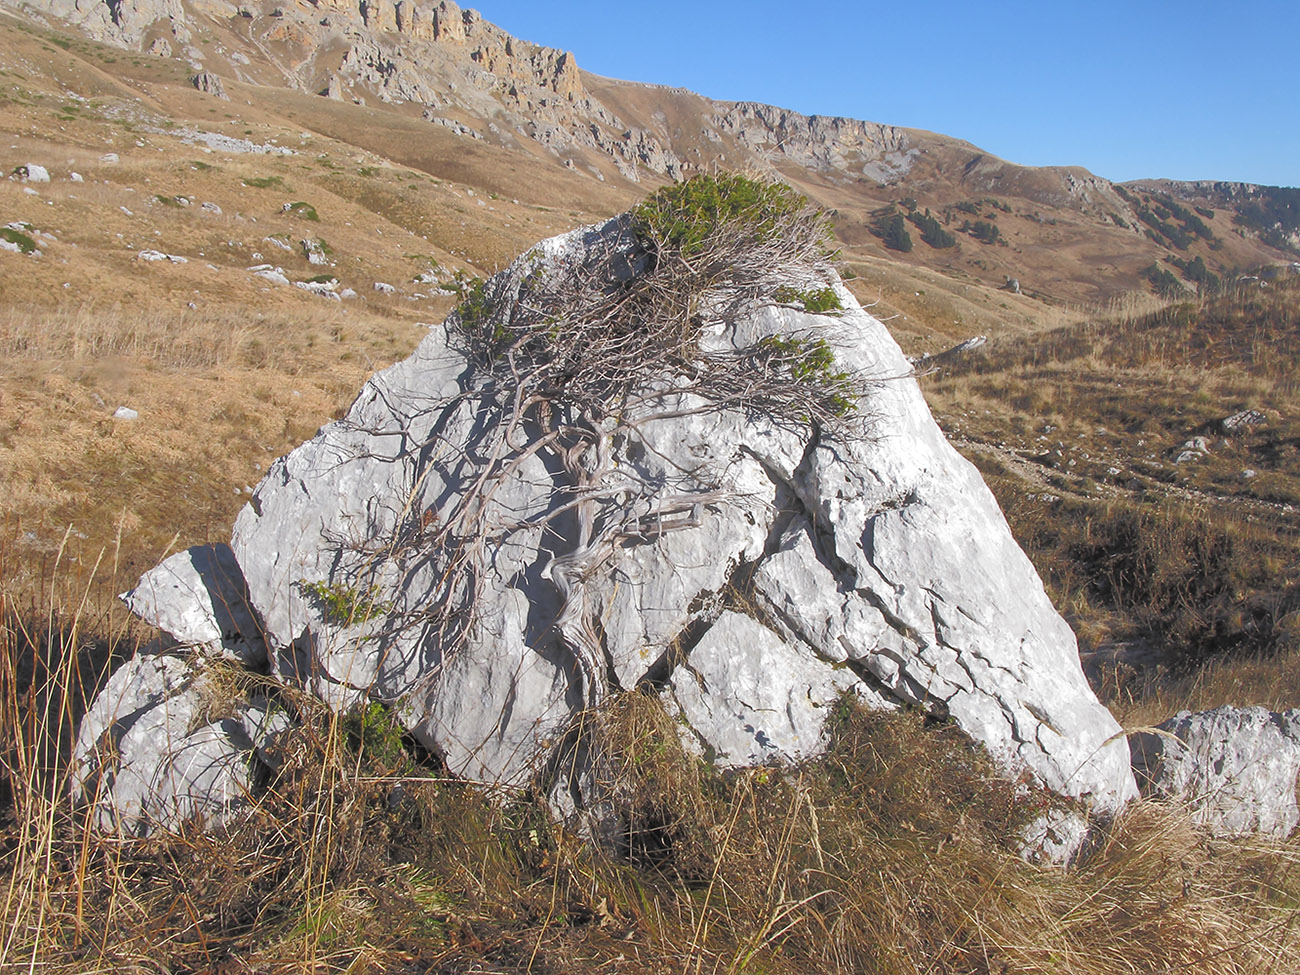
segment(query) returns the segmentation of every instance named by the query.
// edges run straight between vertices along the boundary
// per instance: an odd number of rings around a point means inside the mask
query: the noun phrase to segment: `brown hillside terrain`
[[[106,671],[152,637],[114,598],[171,550],[229,538],[233,519],[271,462],[342,412],[370,373],[406,355],[477,279],[545,237],[616,214],[671,180],[725,167],[778,176],[834,212],[850,286],[913,355],[939,352],[975,334],[991,338],[972,353],[918,361],[922,388],[947,435],[980,468],[1059,609],[1078,633],[1094,688],[1128,730],[1217,704],[1300,707],[1300,389],[1295,381],[1300,282],[1255,268],[1294,261],[1285,235],[1235,220],[1267,188],[1150,182],[1117,187],[1079,168],[1023,168],[936,133],[710,100],[690,92],[600,78],[447,2],[148,0],[0,0],[0,198],[0,855],[5,893],[0,969],[60,972],[808,972],[1285,975],[1299,946],[1300,841],[1217,840],[1165,804],[1136,802],[1068,872],[1025,864],[1015,838],[1045,798],[1004,779],[954,726],[909,713],[887,717],[837,705],[827,755],[806,765],[720,774],[678,749],[671,718],[633,693],[599,716],[644,820],[614,858],[556,826],[537,797],[454,782],[376,706],[340,716],[307,699],[281,702],[301,719],[264,806],[232,829],[124,843],[80,828],[63,799],[69,730]],[[893,206],[914,242],[909,253],[886,248],[877,228]],[[918,221],[928,211],[957,241],[945,249],[923,243]],[[1197,258],[1225,287],[1199,297],[1186,268]],[[256,675],[217,671],[232,700],[258,688]],[[972,236],[978,222],[998,228],[993,243]]]

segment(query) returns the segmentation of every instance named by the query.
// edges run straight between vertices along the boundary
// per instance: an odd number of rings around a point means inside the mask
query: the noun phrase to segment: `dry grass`
[[[25,593],[40,591],[42,564],[52,558],[70,524],[75,542],[67,558],[84,558],[123,535],[122,574],[131,580],[178,537],[187,543],[227,538],[232,518],[271,461],[307,438],[348,403],[369,373],[409,352],[423,331],[385,317],[321,302],[297,313],[250,314],[228,309],[198,311],[119,307],[9,308],[0,313],[0,464],[9,472],[4,535],[24,553],[5,585]],[[119,405],[138,410],[139,419],[123,421],[112,417]]]
[[[1260,973],[1291,971],[1300,891],[1296,844],[1211,842],[1175,810],[1139,803],[1106,830],[1084,864],[1068,872],[1031,867],[1018,858],[1012,837],[1041,801],[994,775],[990,763],[952,726],[931,726],[918,715],[867,714],[846,702],[835,714],[827,756],[794,769],[762,768],[723,775],[681,751],[672,722],[653,698],[635,692],[615,700],[588,721],[620,782],[612,804],[622,829],[614,851],[600,849],[552,821],[536,798],[455,782],[399,735],[379,708],[337,717],[307,698],[283,691],[281,703],[297,720],[285,763],[248,818],[224,830],[120,841],[89,831],[63,790],[67,740],[88,689],[132,644],[114,611],[96,603],[92,577],[59,567],[63,584],[41,619],[5,600],[0,650],[0,732],[11,745],[4,756],[5,819],[0,829],[4,923],[0,970],[284,972],[948,972],[1095,975],[1143,972]]]
[[[1166,667],[1185,672],[1210,655],[1286,654],[1297,647],[1296,613],[1300,608],[1300,538],[1290,505],[1300,499],[1300,392],[1295,379],[1294,341],[1300,321],[1300,281],[1261,286],[1255,282],[1202,304],[1169,306],[1148,313],[1132,307],[1106,319],[991,344],[987,352],[953,363],[926,379],[926,391],[945,428],[964,439],[1001,502],[1014,532],[1047,583],[1055,601],[1078,628],[1085,651],[1114,640],[1143,640],[1155,646]],[[1266,415],[1267,422],[1226,436],[1218,421],[1248,407]],[[1176,463],[1181,444],[1195,436],[1206,437],[1207,453]]]

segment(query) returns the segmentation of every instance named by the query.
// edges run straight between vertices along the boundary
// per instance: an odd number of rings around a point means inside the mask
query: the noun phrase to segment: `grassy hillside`
[[[69,737],[88,695],[151,634],[130,620],[114,596],[177,547],[227,539],[234,516],[271,461],[341,412],[370,373],[406,355],[467,285],[541,238],[624,210],[651,186],[595,177],[541,149],[467,140],[378,100],[339,102],[274,85],[276,69],[254,56],[246,82],[228,80],[229,102],[193,90],[184,62],[119,50],[0,16],[0,176],[33,162],[50,170],[50,183],[0,178],[0,368],[0,742],[0,871],[5,909],[0,969],[67,972],[979,972],[983,973],[1286,972],[1295,966],[1298,843],[1214,842],[1175,809],[1137,803],[1069,873],[1024,864],[1013,836],[1044,799],[993,776],[990,763],[947,725],[839,709],[830,752],[807,767],[724,774],[677,750],[664,714],[635,694],[592,716],[627,784],[619,797],[631,826],[610,856],[550,823],[537,796],[485,790],[452,780],[376,711],[331,716],[307,698],[282,701],[300,721],[287,761],[258,814],[233,828],[134,843],[99,838],[63,802]],[[1024,170],[939,136],[913,184],[846,183],[778,161],[789,181],[833,209],[852,287],[913,354],[936,353],[976,333],[993,337],[980,353],[925,365],[924,390],[947,432],[982,469],[1058,605],[1077,629],[1098,691],[1130,729],[1220,702],[1296,707],[1300,682],[1300,428],[1295,349],[1300,285],[1284,280],[1228,287],[1233,268],[1279,257],[1235,211],[1159,187],[1127,189],[1149,222],[1043,202],[1083,171]],[[587,78],[589,87],[630,119],[664,116],[684,131],[717,107],[693,95]],[[874,230],[888,207],[915,241],[911,252],[889,249]],[[1197,256],[1225,290],[1197,296]],[[923,242],[926,212],[958,246]],[[713,144],[691,129],[676,145],[683,154]],[[334,282],[337,300],[294,286]],[[1246,410],[1261,416],[1228,431],[1221,422]],[[1022,295],[1001,288],[1006,274],[1021,278]]]

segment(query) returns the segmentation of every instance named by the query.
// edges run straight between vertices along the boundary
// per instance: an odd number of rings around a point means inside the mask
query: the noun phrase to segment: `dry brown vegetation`
[[[86,696],[149,635],[112,598],[175,546],[227,539],[234,514],[267,465],[345,407],[367,374],[405,354],[453,302],[413,283],[429,267],[481,277],[540,238],[624,209],[648,188],[598,183],[538,154],[527,160],[379,109],[231,82],[231,103],[193,91],[182,63],[54,37],[0,14],[0,125],[5,166],[48,161],[55,181],[35,187],[0,178],[0,225],[19,220],[51,236],[40,258],[0,251],[0,743],[0,884],[4,892],[0,970],[67,972],[679,972],[1280,973],[1295,969],[1298,843],[1213,842],[1172,808],[1135,804],[1070,872],[1025,865],[1010,838],[1036,801],[1015,791],[949,726],[841,709],[828,755],[802,767],[723,774],[680,750],[669,718],[647,697],[618,697],[591,718],[606,738],[626,830],[604,853],[551,821],[535,796],[485,791],[451,779],[395,731],[382,710],[334,717],[306,698],[283,701],[300,720],[290,759],[251,818],[225,830],[122,842],[88,831],[65,793],[66,749]],[[857,278],[851,285],[913,352],[935,352],[975,333],[996,337],[986,353],[929,376],[925,389],[947,429],[983,468],[1016,531],[1089,650],[1143,640],[1157,651],[1154,667],[1101,656],[1096,686],[1128,727],[1150,725],[1182,707],[1300,704],[1297,535],[1291,504],[1300,499],[1294,286],[1237,291],[1218,303],[1155,310],[1137,296],[1098,313],[1034,291],[1092,297],[1105,271],[1080,221],[1046,226],[1022,206],[997,218],[1012,245],[992,251],[970,242],[950,266],[894,263],[865,229],[853,191],[807,180],[843,217],[838,230]],[[306,235],[327,241],[335,274],[361,297],[344,305],[260,281],[246,268],[270,261],[298,281],[317,273],[298,244]],[[1269,423],[1238,437],[1213,434],[1207,457],[1175,466],[1167,451],[1244,407],[1266,411]],[[294,149],[290,157],[208,150],[182,136],[187,126]],[[649,90],[591,82],[631,118]],[[1020,274],[1030,295],[996,290],[1004,270]],[[139,261],[146,247],[188,258],[185,265]],[[320,221],[281,211],[289,201],[308,203]],[[117,405],[138,409],[139,421],[112,420]],[[1103,290],[1139,285],[1115,275]]]
[[[1225,692],[1206,692],[1207,683],[1227,680],[1235,704],[1300,705],[1287,661],[1300,649],[1300,538],[1293,505],[1300,497],[1300,389],[1294,377],[1294,344],[1300,312],[1300,280],[1265,284],[1250,280],[1221,298],[992,342],[987,351],[948,365],[926,381],[927,393],[949,432],[958,435],[993,487],[1016,534],[1090,651],[1118,640],[1144,640],[1201,700],[1222,701]],[[1108,686],[1127,708],[1151,693],[1168,702],[1169,689],[1121,666]],[[1263,422],[1226,433],[1220,421],[1246,408],[1260,412]],[[1207,450],[1176,463],[1184,442],[1204,436]],[[1253,675],[1246,686],[1235,685],[1234,666]],[[1278,655],[1276,668],[1253,661],[1259,655]],[[1217,660],[1205,671],[1207,657],[1239,659],[1237,666]]]
[[[110,657],[130,650],[113,611],[90,597],[89,579],[63,575],[68,610],[38,619],[6,602],[0,639],[0,730],[8,743],[2,772],[8,812],[2,825],[5,927],[0,969],[70,972],[808,972],[1243,973],[1288,972],[1297,946],[1300,846],[1211,841],[1175,809],[1138,803],[1105,831],[1081,865],[1067,872],[1028,866],[1009,839],[1039,808],[1040,798],[1003,780],[956,729],[909,714],[866,713],[846,701],[835,713],[827,755],[797,768],[764,768],[722,774],[681,750],[671,721],[654,699],[634,692],[612,700],[590,718],[605,742],[624,829],[605,851],[553,822],[535,795],[487,790],[450,778],[403,739],[380,708],[336,716],[309,698],[289,695],[279,703],[298,718],[285,763],[251,816],[226,829],[124,841],[90,831],[63,791],[61,759],[86,686]]]

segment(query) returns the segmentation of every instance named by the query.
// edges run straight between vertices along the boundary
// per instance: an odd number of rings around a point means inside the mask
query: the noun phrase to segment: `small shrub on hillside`
[[[757,180],[737,174],[699,176],[655,193],[632,211],[634,233],[655,243],[657,249],[669,248],[683,260],[690,261],[711,249],[720,233],[741,233],[758,243],[770,241],[789,219],[808,209],[808,201],[785,184]],[[828,246],[832,237],[829,226],[824,225],[821,230],[822,241]]]
[[[315,208],[306,202],[298,201],[297,202],[287,203],[282,207],[282,212],[313,222],[319,222],[320,218]]]
[[[895,209],[891,207],[873,216],[872,232],[879,237],[886,248],[904,253],[912,252],[913,243],[907,230],[903,215]]]
[[[242,180],[243,185],[254,188],[269,188],[281,186],[283,183],[283,178],[279,176],[270,176],[266,177],[244,177]]]
[[[914,211],[907,218],[918,227],[923,242],[936,249],[943,249],[956,246],[957,242],[955,237],[945,229],[939,221],[931,215],[927,208],[924,214]]]
[[[37,248],[35,240],[27,234],[11,227],[0,227],[0,238],[18,247],[19,251],[24,254],[32,254]]]
[[[961,228],[962,232],[966,232],[980,242],[986,244],[994,244],[1000,242],[1001,234],[998,224],[988,221],[980,220],[973,223],[964,222]]]

